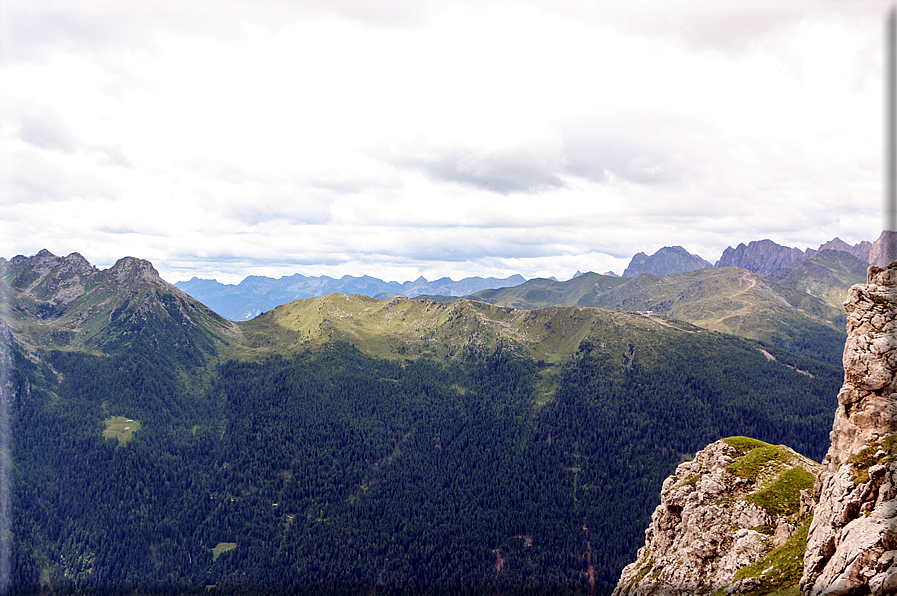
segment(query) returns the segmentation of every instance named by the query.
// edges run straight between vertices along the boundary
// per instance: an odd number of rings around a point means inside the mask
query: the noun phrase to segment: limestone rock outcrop
[[[723,589],[730,591],[747,591],[772,578],[779,570],[762,562],[770,552],[795,543],[799,544],[791,558],[798,558],[803,554],[802,541],[795,533],[804,522],[800,518],[800,490],[813,486],[818,465],[787,447],[771,445],[743,437],[735,437],[715,442],[696,454],[694,461],[680,464],[673,475],[667,478],[662,487],[660,504],[656,509],[646,533],[646,545],[639,550],[638,559],[623,570],[614,596],[689,595]],[[754,573],[735,579],[741,568],[759,564],[763,567]]]
[[[845,302],[848,335],[843,358],[845,377],[831,434],[831,444],[815,487],[817,502],[808,537],[801,588],[806,595],[897,594],[897,436],[897,304],[897,261],[887,268],[869,267],[867,283],[852,286]]]
[[[636,253],[621,277],[634,277],[642,273],[652,273],[660,275],[682,273],[698,270],[714,266],[696,254],[688,253],[681,245],[671,247],[663,247],[653,254],[649,256],[643,252]]]
[[[782,246],[768,239],[753,241],[747,245],[739,244],[737,248],[727,247],[714,267],[719,268],[729,266],[734,266],[746,269],[761,276],[768,277],[778,270],[792,268],[811,255],[810,251],[806,252],[796,248]]]
[[[837,238],[820,246],[819,250],[828,249],[843,250],[871,264],[883,267],[897,258],[897,232],[885,230],[875,242],[864,241],[851,246]]]

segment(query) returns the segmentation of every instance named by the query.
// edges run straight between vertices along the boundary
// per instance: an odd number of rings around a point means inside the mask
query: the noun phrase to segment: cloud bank
[[[127,254],[150,259],[170,282],[198,275],[235,283],[247,275],[371,274],[388,279],[479,275],[570,276],[575,270],[622,271],[633,253],[677,244],[714,262],[726,246],[764,238],[800,248],[815,247],[837,235],[851,243],[877,238],[881,225],[882,39],[886,2],[713,3],[695,0],[668,5],[652,2],[370,2],[159,2],[130,5],[102,0],[14,1],[0,7],[0,255],[79,252],[102,267]]]

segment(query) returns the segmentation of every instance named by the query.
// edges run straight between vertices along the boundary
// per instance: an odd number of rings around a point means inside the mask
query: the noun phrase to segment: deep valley
[[[458,593],[608,594],[640,545],[663,480],[681,462],[720,437],[744,435],[791,447],[818,461],[824,455],[843,370],[829,362],[793,352],[779,336],[738,337],[729,326],[693,325],[671,307],[646,314],[606,308],[636,305],[623,298],[581,299],[570,305],[527,304],[525,309],[464,299],[451,302],[403,298],[386,301],[336,294],[290,302],[247,322],[229,322],[160,278],[149,262],[128,258],[101,272],[77,255],[59,258],[46,251],[0,264],[10,376],[6,391],[12,435],[12,592],[198,592],[419,594]],[[711,280],[740,288],[743,300],[784,299],[803,320],[834,331],[838,319],[824,303],[794,296],[745,271],[720,269]],[[633,310],[651,310],[654,302],[711,283],[699,273],[638,302]],[[580,283],[607,284],[612,294],[621,284],[583,275]]]

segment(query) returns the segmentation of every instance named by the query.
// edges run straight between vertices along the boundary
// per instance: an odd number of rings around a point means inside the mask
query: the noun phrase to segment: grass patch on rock
[[[736,436],[723,439],[723,442],[737,450],[741,454],[745,454],[759,447],[769,446],[769,444],[759,440],[748,437],[740,436]]]
[[[685,480],[680,483],[680,486],[695,486],[700,479],[700,475],[694,474],[690,474]]]
[[[761,584],[750,592],[753,596],[783,596],[787,594],[800,594],[798,586],[803,570],[803,556],[806,548],[810,519],[804,521],[792,537],[782,546],[774,549],[764,558],[739,570],[734,577],[735,582],[748,578],[757,577],[761,578]]]
[[[791,452],[785,448],[768,444],[763,444],[752,449],[739,459],[728,466],[726,470],[737,476],[753,482],[757,481],[761,473],[780,466],[790,464],[793,459]]]
[[[653,560],[649,555],[646,562],[643,563],[641,568],[635,578],[630,582],[630,586],[637,586],[653,569]]]
[[[758,492],[747,495],[746,500],[763,508],[771,515],[790,515],[798,512],[800,504],[800,490],[813,488],[815,480],[813,474],[798,466],[785,471],[773,482]]]
[[[846,462],[852,466],[853,470],[852,480],[855,485],[868,482],[869,478],[868,469],[874,465],[891,463],[897,458],[897,434],[893,434],[883,438],[868,446],[852,457]]]

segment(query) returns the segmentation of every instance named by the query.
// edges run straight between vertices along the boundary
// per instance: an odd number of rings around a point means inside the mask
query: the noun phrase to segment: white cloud
[[[110,264],[126,254],[148,258],[178,280],[195,274],[232,279],[260,272],[405,275],[509,274],[570,276],[577,269],[623,269],[630,255],[677,243],[713,262],[727,245],[768,237],[783,244],[815,247],[837,235],[850,243],[877,237],[881,219],[881,36],[886,3],[821,1],[796,3],[622,2],[355,2],[159,2],[129,5],[98,0],[2,3],[0,21],[0,254],[79,251],[93,262]]]

